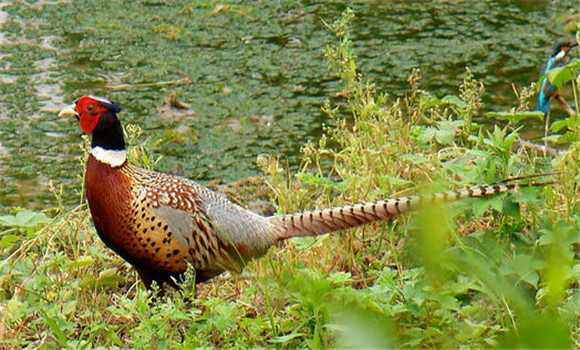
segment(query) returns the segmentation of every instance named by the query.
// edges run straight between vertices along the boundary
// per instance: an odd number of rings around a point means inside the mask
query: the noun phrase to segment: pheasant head
[[[91,141],[92,153],[100,160],[112,165],[121,165],[126,158],[125,153],[125,143],[121,123],[116,114],[121,112],[121,108],[115,103],[100,97],[89,95],[80,98],[73,104],[63,109],[59,114],[60,117],[73,116],[78,119],[80,127],[84,133],[92,133],[92,143]]]

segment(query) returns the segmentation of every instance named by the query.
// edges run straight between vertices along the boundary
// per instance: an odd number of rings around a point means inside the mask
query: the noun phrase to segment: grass
[[[426,207],[391,221],[322,237],[294,239],[270,250],[266,256],[251,263],[242,276],[223,276],[195,288],[190,275],[183,291],[170,293],[154,304],[131,268],[102,244],[94,231],[83,197],[74,209],[61,206],[39,214],[22,208],[0,219],[0,256],[0,348],[65,348],[128,347],[132,348],[253,347],[291,348],[372,347],[427,348],[536,347],[567,348],[580,346],[580,309],[578,248],[580,233],[578,152],[580,143],[576,124],[570,121],[561,137],[571,146],[555,159],[517,146],[519,124],[497,122],[492,130],[476,122],[485,88],[468,71],[457,95],[440,97],[420,89],[420,71],[412,72],[408,97],[396,100],[379,90],[358,71],[349,36],[349,22],[354,14],[348,11],[328,27],[338,40],[326,50],[330,71],[341,80],[340,98],[324,105],[329,121],[321,140],[303,145],[303,163],[295,175],[277,158],[263,154],[258,159],[267,179],[255,189],[270,188],[272,202],[280,213],[414,193],[424,193],[541,172],[561,171],[560,185],[444,206]],[[131,154],[135,162],[154,168],[155,160],[147,151],[147,143],[138,143],[140,130],[132,126],[127,130],[134,145]],[[519,94],[518,106],[527,104]]]

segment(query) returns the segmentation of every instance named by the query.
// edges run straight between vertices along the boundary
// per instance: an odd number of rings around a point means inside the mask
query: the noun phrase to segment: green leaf
[[[461,107],[465,107],[467,104],[463,101],[457,96],[453,95],[446,95],[442,100],[442,101],[452,105],[460,106]]]
[[[569,63],[566,66],[557,68],[550,70],[547,74],[549,81],[560,89],[562,89],[565,83],[572,80],[577,74],[580,69],[580,60],[575,58]]]
[[[419,102],[424,108],[428,108],[440,105],[442,102],[441,100],[431,95],[425,94],[420,97],[420,102]]]
[[[490,206],[495,210],[501,213],[504,207],[504,202],[500,196],[494,196],[489,198],[490,202]]]
[[[79,286],[83,288],[90,289],[94,288],[97,282],[95,277],[91,275],[87,275],[89,276],[85,276],[79,283]]]
[[[340,190],[344,185],[336,182],[324,177],[322,177],[316,174],[308,173],[300,173],[300,180],[303,184],[323,187],[330,188],[335,188]]]
[[[551,125],[550,130],[553,132],[558,132],[562,129],[569,126],[570,122],[571,121],[567,118],[565,119],[556,121]]]
[[[486,198],[483,198],[479,199],[475,199],[473,200],[471,205],[473,212],[475,216],[480,216],[484,214],[488,209],[491,205],[490,201]]]
[[[99,273],[98,281],[100,286],[114,286],[119,282],[123,281],[123,277],[118,274],[116,268],[109,268]]]
[[[19,241],[23,238],[22,237],[15,235],[10,234],[8,235],[2,236],[0,239],[0,249],[3,248],[10,246],[15,242]]]
[[[510,216],[515,218],[519,218],[521,216],[520,207],[519,203],[512,200],[511,197],[507,197],[503,204],[503,213]]]
[[[19,228],[35,228],[40,225],[48,223],[51,219],[43,213],[40,213],[28,210],[23,210],[13,215],[8,215],[0,216],[0,225],[8,227]]]
[[[435,138],[440,144],[444,145],[448,145],[454,142],[455,136],[457,132],[455,126],[450,123],[441,123],[440,126],[439,131],[435,134]]]
[[[76,268],[86,266],[90,266],[94,264],[95,260],[91,257],[87,256],[82,256],[84,257],[80,257],[76,260],[70,262],[66,264],[66,268]]]
[[[547,141],[557,143],[559,143],[561,138],[563,138],[564,135],[558,134],[554,134],[543,137],[540,139]]]
[[[83,288],[92,289],[96,287],[110,286],[111,287],[116,286],[118,282],[123,281],[123,277],[117,274],[116,268],[111,268],[100,272],[98,278],[93,275],[89,275],[82,279],[79,284]]]
[[[447,145],[452,144],[454,140],[458,130],[463,124],[463,120],[459,120],[449,121],[445,120],[443,121],[438,121],[436,127],[430,127],[423,129],[421,134],[419,134],[418,139],[421,141],[426,143],[435,139],[439,143],[443,145]]]
[[[106,334],[107,338],[114,344],[122,348],[128,347],[124,344],[117,334],[112,330],[108,330]]]
[[[385,175],[378,175],[377,177],[377,181],[379,184],[381,188],[386,188],[389,186],[398,186],[407,185],[411,183],[411,181],[400,177]]]
[[[46,322],[53,333],[60,346],[66,347],[67,345],[67,340],[63,333],[61,328],[58,324],[57,321],[50,317],[43,311],[40,312],[43,314],[44,321]]]
[[[511,329],[502,336],[499,340],[498,348],[513,348],[562,349],[568,349],[572,348],[570,341],[570,334],[569,325],[556,315],[548,313],[541,314],[539,313],[531,313],[527,315],[521,315],[517,322],[517,330]]]
[[[330,274],[327,279],[335,285],[344,285],[348,283],[353,281],[351,274],[346,272],[335,272],[331,274]]]
[[[267,341],[270,343],[276,343],[280,344],[282,343],[286,343],[296,338],[306,337],[305,336],[307,335],[304,333],[297,332],[295,333],[291,333],[287,335],[276,337],[270,340]]]
[[[529,254],[522,253],[517,255],[512,259],[507,259],[500,269],[503,274],[515,276],[519,281],[523,281],[535,288],[538,288],[539,280],[539,276],[538,271],[544,267],[544,263],[540,260]]]
[[[423,142],[426,143],[433,140],[436,134],[437,130],[438,129],[431,127],[427,127],[429,128],[423,128],[421,133],[417,136],[418,140]]]
[[[564,144],[573,142],[577,141],[577,138],[574,132],[566,132],[565,134],[561,135],[557,135],[557,137],[554,142],[558,143],[559,144]]]

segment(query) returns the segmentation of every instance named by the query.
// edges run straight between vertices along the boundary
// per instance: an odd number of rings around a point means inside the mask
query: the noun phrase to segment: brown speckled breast
[[[184,179],[138,168],[126,163],[119,167],[114,168],[97,160],[91,155],[88,159],[85,183],[88,202],[97,232],[107,246],[113,250],[137,269],[146,285],[150,284],[152,280],[172,283],[170,277],[178,277],[188,268],[188,261],[196,270],[196,282],[202,282],[226,270],[240,271],[243,264],[238,250],[219,238],[211,221],[203,210],[196,190]]]
[[[87,165],[85,180],[87,199],[97,232],[106,245],[138,269],[140,273],[145,272],[149,275],[164,274],[178,274],[184,272],[187,268],[186,258],[187,250],[173,237],[168,225],[155,215],[152,209],[152,203],[138,186],[134,186],[133,181],[123,170],[127,164],[114,168],[97,160],[90,155]]]

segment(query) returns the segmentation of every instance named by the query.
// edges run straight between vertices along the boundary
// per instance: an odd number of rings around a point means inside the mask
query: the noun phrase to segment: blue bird
[[[570,41],[561,41],[556,44],[553,51],[542,72],[542,76],[552,69],[564,66],[569,63],[570,59],[567,55],[572,48],[578,45],[578,43]],[[555,98],[559,100],[565,107],[568,113],[573,112],[566,102],[559,93],[557,88],[549,82],[549,80],[546,76],[542,81],[537,104],[537,110],[542,111],[545,115],[548,112],[550,99]]]

